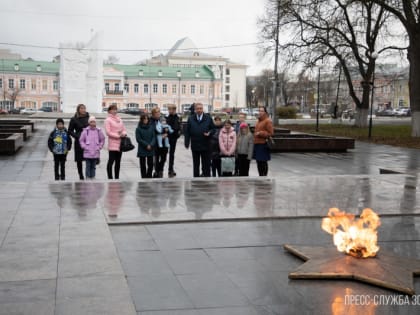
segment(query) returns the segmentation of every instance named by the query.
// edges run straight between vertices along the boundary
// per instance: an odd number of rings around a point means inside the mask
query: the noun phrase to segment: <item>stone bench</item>
[[[31,126],[27,125],[2,125],[0,121],[0,132],[7,133],[22,133],[24,141],[25,141],[32,135]]]
[[[280,135],[278,134],[273,137],[275,143],[271,149],[271,152],[344,152],[350,149],[355,149],[355,140],[351,138],[339,137],[330,137],[307,134],[288,134]]]
[[[35,128],[35,122],[31,120],[23,119],[0,119],[0,125],[27,125],[31,126],[31,130],[33,133],[36,129]]]
[[[21,133],[4,133],[0,131],[0,154],[13,154],[17,152],[23,145],[23,134]]]

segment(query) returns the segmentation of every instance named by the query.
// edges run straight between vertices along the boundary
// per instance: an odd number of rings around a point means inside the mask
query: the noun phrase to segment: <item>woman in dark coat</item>
[[[140,116],[140,120],[137,128],[136,129],[136,140],[138,143],[138,150],[137,157],[139,158],[141,175],[142,178],[152,178],[153,166],[154,148],[156,144],[156,134],[155,130],[154,125],[149,122],[149,117],[144,114]],[[147,163],[147,168],[145,167]]]
[[[81,134],[84,128],[88,126],[89,114],[86,110],[86,106],[83,104],[78,104],[75,115],[71,119],[69,125],[68,131],[71,136],[75,139],[74,144],[75,160],[77,164],[77,167],[80,180],[84,180],[83,171],[83,165],[82,163],[84,159],[83,156],[83,150],[80,145],[79,140]]]

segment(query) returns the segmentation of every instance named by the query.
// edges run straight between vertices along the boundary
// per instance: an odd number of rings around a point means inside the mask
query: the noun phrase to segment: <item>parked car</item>
[[[42,107],[38,110],[40,111],[45,112],[52,112],[52,108],[50,107]]]
[[[16,108],[13,108],[9,110],[9,114],[20,114],[21,112],[24,108],[25,107],[20,107]]]
[[[406,117],[411,116],[411,109],[409,108],[401,108],[396,112],[396,116],[401,117]]]
[[[144,110],[143,109],[135,108],[129,108],[124,112],[127,114],[139,116],[144,113]]]
[[[25,108],[21,110],[20,113],[20,114],[29,115],[33,114],[38,112],[38,110],[33,108]]]
[[[0,115],[4,115],[8,114],[8,111],[4,110],[5,109],[0,109]]]

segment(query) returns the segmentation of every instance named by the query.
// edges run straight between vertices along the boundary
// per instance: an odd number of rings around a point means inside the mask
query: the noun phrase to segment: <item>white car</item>
[[[20,114],[24,114],[28,115],[33,114],[39,112],[37,109],[31,108],[24,108],[26,109],[22,109],[20,112]]]

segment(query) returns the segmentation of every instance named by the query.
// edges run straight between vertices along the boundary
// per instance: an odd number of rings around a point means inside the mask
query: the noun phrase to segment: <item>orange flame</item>
[[[333,235],[334,244],[340,252],[344,252],[355,257],[361,258],[374,257],[379,250],[377,243],[377,229],[380,225],[380,221],[379,217],[375,212],[368,208],[364,209],[359,219],[355,219],[355,215],[341,211],[337,208],[329,208],[328,217],[322,219],[322,229],[328,233]]]

